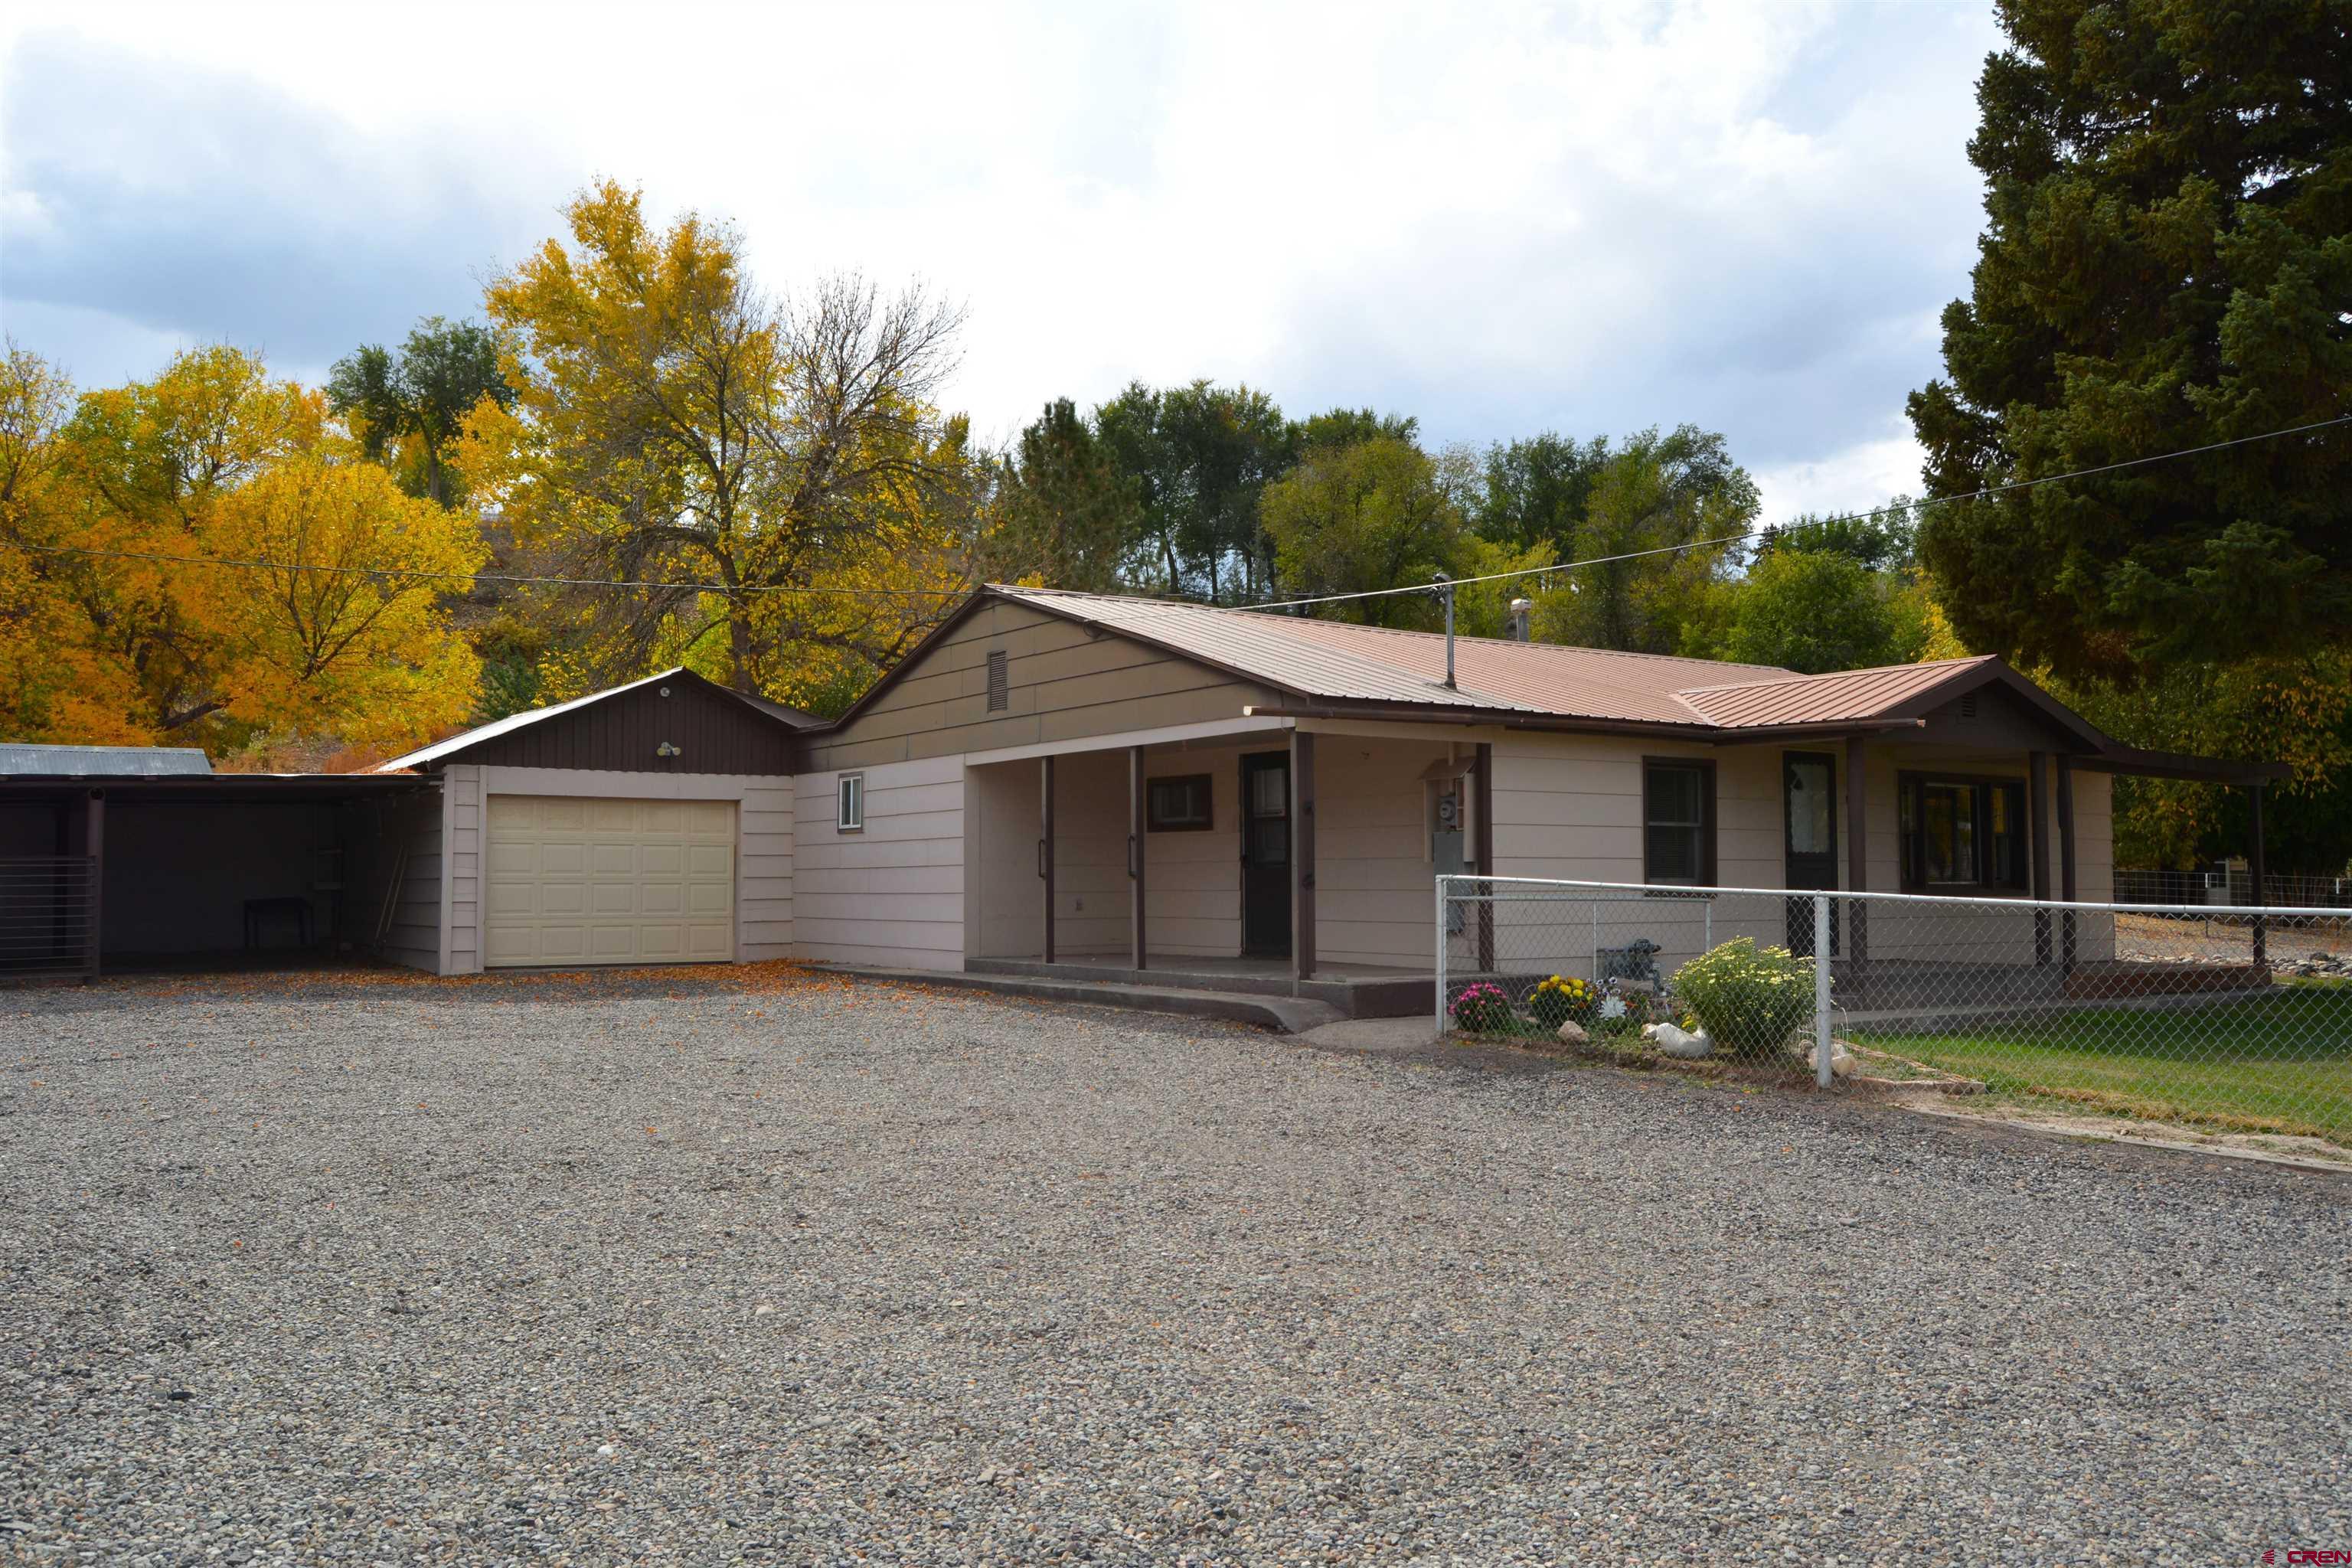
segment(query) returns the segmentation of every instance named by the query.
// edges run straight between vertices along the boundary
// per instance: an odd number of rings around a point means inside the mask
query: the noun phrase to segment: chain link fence
[[[2124,905],[2194,904],[2207,906],[2286,906],[2344,910],[2352,909],[2352,876],[2270,872],[2263,877],[2260,897],[2256,896],[2252,873],[2242,866],[2221,866],[2202,870],[2116,868],[2113,873],[2113,901]]]
[[[1684,1058],[1727,1067],[1979,1092],[2049,1109],[2133,1116],[2226,1131],[2312,1138],[2352,1149],[2352,910],[2178,904],[2125,906],[1871,893],[1673,887],[1455,876],[1437,878],[1437,1027],[1444,1034],[1550,1042],[1624,1060]]]

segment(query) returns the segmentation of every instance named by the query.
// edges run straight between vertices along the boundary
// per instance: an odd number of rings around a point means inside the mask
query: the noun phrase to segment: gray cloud
[[[546,233],[565,184],[445,142],[390,142],[366,138],[335,116],[245,78],[207,74],[56,38],[33,38],[13,54],[5,95],[10,218],[4,283],[8,307],[68,335],[51,351],[89,382],[151,372],[154,365],[113,363],[139,335],[70,326],[86,310],[183,341],[225,340],[265,351],[280,370],[314,375],[360,342],[399,338],[419,314],[478,312],[480,275]]]

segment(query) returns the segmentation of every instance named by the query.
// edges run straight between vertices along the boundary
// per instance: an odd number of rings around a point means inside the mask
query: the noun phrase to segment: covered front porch
[[[1424,1013],[1434,1002],[1433,875],[1488,864],[1480,779],[1492,777],[1491,747],[1443,735],[1346,734],[1276,719],[1165,734],[1117,747],[1075,746],[970,763],[965,779],[965,972],[1316,999],[1352,1017]]]

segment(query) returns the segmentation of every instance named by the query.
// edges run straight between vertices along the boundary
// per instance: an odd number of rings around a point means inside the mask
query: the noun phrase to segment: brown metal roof
[[[1916,699],[1999,661],[1990,656],[1836,672],[1759,682],[1730,683],[1684,689],[1679,698],[1705,721],[1727,728],[1752,728],[1880,719]]]
[[[1122,632],[1281,688],[1321,700],[1410,703],[1476,711],[1502,710],[1580,719],[1685,724],[1714,722],[1676,693],[1745,676],[1747,684],[1803,681],[1806,678],[1782,668],[1486,638],[1455,638],[1456,689],[1444,688],[1445,639],[1442,634],[1391,630],[1346,623],[1135,598],[1006,587],[1003,595],[1058,615]]]

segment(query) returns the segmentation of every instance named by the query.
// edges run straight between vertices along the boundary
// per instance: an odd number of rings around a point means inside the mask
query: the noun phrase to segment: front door
[[[1784,886],[1790,889],[1834,889],[1838,884],[1836,785],[1836,763],[1830,753],[1784,752]],[[1813,953],[1815,933],[1813,900],[1793,898],[1787,900],[1787,947],[1797,956]],[[1832,903],[1832,954],[1838,949],[1838,906]]]
[[[1291,880],[1290,877],[1289,761],[1286,752],[1245,754],[1242,759],[1243,950],[1246,955],[1287,956],[1291,951]]]

